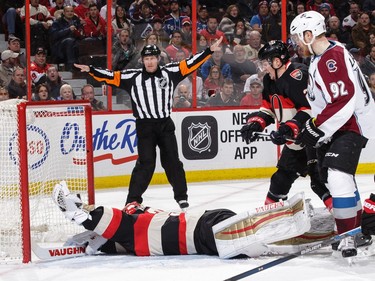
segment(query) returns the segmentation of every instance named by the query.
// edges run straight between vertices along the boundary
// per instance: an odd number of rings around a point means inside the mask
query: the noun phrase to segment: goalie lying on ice
[[[271,243],[301,235],[310,229],[310,220],[303,194],[298,194],[286,201],[266,205],[237,215],[233,211],[226,209],[215,209],[193,214],[189,213],[173,213],[156,210],[137,204],[132,205],[123,210],[100,206],[89,212],[77,195],[71,193],[64,181],[54,187],[52,198],[67,218],[89,230],[72,238],[70,243],[88,243],[86,253],[91,254],[99,250],[105,253],[128,253],[140,256],[161,255],[178,255],[195,254],[218,255],[222,258],[229,258],[241,255],[252,257],[258,256],[267,250],[265,244]]]

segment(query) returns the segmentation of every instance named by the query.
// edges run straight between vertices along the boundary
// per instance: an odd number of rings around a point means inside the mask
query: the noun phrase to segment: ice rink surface
[[[132,281],[136,280],[149,281],[196,281],[223,280],[278,258],[279,257],[263,257],[255,259],[222,260],[217,257],[196,255],[184,256],[145,257],[95,255],[55,261],[43,262],[37,260],[29,264],[0,264],[0,281],[80,281],[84,280],[95,281]],[[265,270],[242,280],[273,281],[326,281],[371,281],[375,280],[375,257],[357,260],[353,265],[349,266],[347,262],[332,257],[327,249],[326,253],[305,255]],[[223,182],[195,183],[189,185],[189,212],[219,208],[226,208],[239,212],[263,205],[269,184],[269,179]],[[168,185],[163,186],[151,186],[144,195],[144,205],[165,210],[178,211],[178,207],[173,198],[172,188]],[[127,188],[114,189],[96,192],[96,204],[122,208],[127,194]],[[296,181],[291,190],[290,195],[304,191],[306,198],[310,198],[314,207],[323,207],[322,203],[309,187],[309,180],[301,178]],[[371,192],[375,192],[374,175],[357,175],[357,181],[362,201],[368,197]]]

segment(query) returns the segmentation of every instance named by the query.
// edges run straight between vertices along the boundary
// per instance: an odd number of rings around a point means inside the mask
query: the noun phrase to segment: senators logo
[[[301,81],[303,76],[303,74],[301,70],[297,69],[293,71],[290,74],[291,77],[296,80]]]

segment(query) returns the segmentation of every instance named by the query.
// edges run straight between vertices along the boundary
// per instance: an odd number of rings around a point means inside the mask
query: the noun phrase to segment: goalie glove
[[[284,123],[281,123],[277,131],[273,131],[270,133],[270,137],[272,142],[277,145],[282,145],[286,143],[287,143],[288,139],[296,139],[300,131],[300,127],[297,121],[295,120],[290,120]]]
[[[241,135],[243,140],[248,144],[251,142],[255,141],[257,138],[256,132],[262,132],[266,126],[267,126],[271,123],[275,123],[272,117],[267,114],[263,112],[259,111],[260,112],[255,112],[250,114],[246,116],[247,124],[244,125],[241,129]]]
[[[297,138],[296,143],[296,144],[300,144],[304,146],[315,147],[316,147],[319,140],[323,135],[324,137],[324,132],[317,128],[315,124],[315,118],[310,118],[310,119],[306,121],[305,126],[302,128],[301,132]]]
[[[363,234],[368,235],[375,235],[375,194],[372,193],[369,198],[365,200],[362,215],[362,219],[361,226]]]

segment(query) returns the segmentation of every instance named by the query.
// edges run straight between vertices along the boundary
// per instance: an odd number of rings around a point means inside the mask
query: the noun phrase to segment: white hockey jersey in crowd
[[[307,97],[312,109],[312,116],[316,117],[315,123],[318,128],[324,132],[324,136],[318,142],[328,141],[336,131],[341,130],[357,132],[367,138],[375,138],[375,104],[372,98],[371,92],[361,71],[356,61],[343,45],[337,42],[330,41],[331,45],[322,55],[312,57],[309,69],[309,80],[307,92]]]

